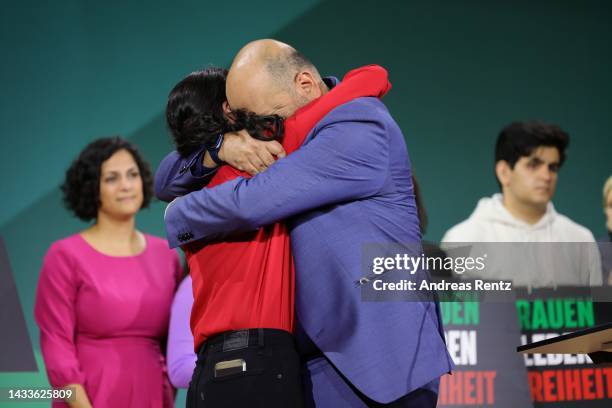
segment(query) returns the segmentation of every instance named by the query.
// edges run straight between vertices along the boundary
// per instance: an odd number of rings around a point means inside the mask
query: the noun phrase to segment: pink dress
[[[169,249],[166,240],[145,234],[146,247],[143,253],[134,256],[116,257],[102,254],[89,245],[78,233],[52,244],[44,259],[36,294],[35,317],[40,329],[40,343],[50,383],[54,388],[78,382],[84,386],[94,407],[173,407],[174,391],[168,382],[161,344],[167,334],[171,304],[175,290],[182,274],[178,253]],[[53,407],[65,407],[64,402],[55,402]]]

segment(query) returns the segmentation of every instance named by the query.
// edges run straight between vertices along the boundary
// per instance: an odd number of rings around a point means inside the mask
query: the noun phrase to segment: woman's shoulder
[[[160,254],[169,254],[167,255],[177,254],[175,250],[171,249],[167,240],[164,238],[149,234],[143,233],[146,238],[147,244],[153,249],[155,253]]]
[[[47,254],[63,254],[68,255],[78,253],[80,252],[80,248],[83,239],[80,235],[80,233],[76,233],[71,235],[57,240],[52,243],[49,247]]]
[[[166,239],[158,236],[146,233],[142,233],[146,238],[148,243],[154,246],[168,248],[166,249],[170,249],[168,242]]]
[[[175,250],[170,248],[167,240],[163,238],[148,234],[144,234],[146,238],[148,246],[146,252],[147,256],[155,262],[163,270],[171,272],[174,277],[175,284],[179,282],[182,275],[182,270],[180,258],[178,252]]]
[[[72,269],[78,262],[78,258],[82,256],[83,251],[82,244],[82,239],[78,233],[57,240],[51,243],[45,254],[43,261],[43,267],[47,267],[51,269]]]

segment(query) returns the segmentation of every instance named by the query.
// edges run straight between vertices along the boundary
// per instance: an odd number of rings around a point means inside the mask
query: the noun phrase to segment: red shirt
[[[294,325],[294,292],[295,282],[294,265],[290,247],[289,233],[284,223],[280,222],[240,236],[228,241],[210,243],[204,246],[191,245],[185,248],[186,256],[193,282],[194,300],[191,316],[191,327],[194,337],[194,346],[196,351],[207,338],[226,331],[253,328],[273,328],[292,332]],[[299,148],[314,125],[336,107],[359,97],[369,96],[382,97],[391,87],[384,68],[373,64],[349,72],[338,85],[321,97],[300,109],[285,121],[285,132],[282,143],[287,155]],[[226,165],[220,168],[206,188],[210,188],[238,177],[250,178],[248,174]]]

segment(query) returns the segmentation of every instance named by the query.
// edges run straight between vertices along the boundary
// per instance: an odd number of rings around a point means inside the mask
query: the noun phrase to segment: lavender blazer
[[[453,363],[446,350],[438,308],[435,302],[366,302],[361,300],[361,289],[355,284],[363,274],[361,267],[362,248],[364,243],[416,243],[421,239],[411,177],[411,167],[403,135],[384,105],[376,98],[360,98],[336,108],[315,126],[300,149],[249,180],[239,178],[211,189],[195,191],[173,201],[166,210],[165,219],[168,240],[173,247],[198,239],[220,239],[234,232],[251,230],[282,220],[288,223],[296,265],[296,308],[298,318],[306,333],[348,380],[371,399],[385,404],[435,380],[452,369]],[[161,170],[161,177],[167,180],[173,179]]]

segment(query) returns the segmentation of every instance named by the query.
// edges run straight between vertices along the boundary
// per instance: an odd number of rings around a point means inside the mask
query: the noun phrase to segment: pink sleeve
[[[84,384],[84,376],[80,368],[76,353],[75,341],[77,283],[74,277],[74,270],[66,254],[55,243],[46,254],[40,274],[36,295],[34,312],[35,318],[40,330],[40,344],[50,384],[54,387],[60,387],[69,384]]]

